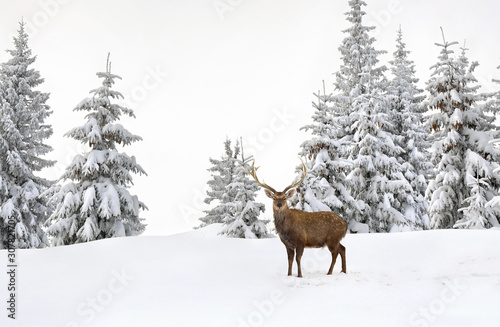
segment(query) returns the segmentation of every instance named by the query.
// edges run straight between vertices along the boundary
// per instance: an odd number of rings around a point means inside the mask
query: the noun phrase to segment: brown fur
[[[292,266],[295,252],[298,269],[298,277],[302,277],[300,261],[305,248],[318,248],[327,246],[332,254],[332,261],[327,274],[332,274],[337,255],[340,254],[342,261],[342,272],[346,272],[345,248],[340,242],[346,234],[347,230],[347,225],[345,221],[337,215],[331,212],[307,212],[289,208],[286,201],[294,194],[295,188],[286,193],[280,192],[273,193],[265,189],[266,195],[273,199],[273,208],[275,224],[276,229],[281,240],[287,249],[288,259],[288,275],[292,275]]]

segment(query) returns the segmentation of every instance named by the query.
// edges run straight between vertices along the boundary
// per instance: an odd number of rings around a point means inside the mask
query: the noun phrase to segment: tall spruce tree
[[[459,72],[462,77],[462,89],[469,94],[476,95],[477,100],[469,103],[470,108],[461,110],[471,112],[465,114],[464,120],[466,128],[463,133],[468,144],[468,149],[465,154],[466,165],[465,180],[468,198],[464,199],[462,206],[463,217],[454,224],[453,228],[479,228],[500,227],[500,207],[494,204],[494,198],[498,196],[500,188],[500,176],[499,171],[500,151],[491,140],[500,136],[498,128],[494,123],[495,117],[484,113],[490,109],[487,103],[483,101],[488,95],[476,93],[480,85],[471,86],[470,83],[478,83],[473,74],[474,70],[478,63],[473,61],[470,65],[466,53],[465,43],[458,61]],[[470,100],[471,96],[467,96],[462,98]]]
[[[383,72],[386,67],[376,67],[378,61],[377,56],[384,52],[375,50],[373,46],[375,39],[369,36],[369,32],[375,28],[363,25],[363,16],[367,14],[361,8],[367,4],[361,0],[349,0],[350,11],[345,14],[352,26],[342,32],[348,34],[343,40],[339,48],[342,63],[339,70],[335,75],[337,80],[334,84],[336,94],[327,95],[325,90],[323,96],[317,95],[318,101],[313,119],[313,124],[303,127],[304,131],[310,130],[313,135],[312,139],[303,143],[300,155],[305,156],[310,160],[308,177],[298,189],[297,195],[292,199],[292,204],[304,209],[314,211],[329,209],[344,217],[349,224],[350,231],[358,231],[357,223],[363,221],[360,206],[364,203],[352,196],[350,184],[346,177],[352,169],[352,156],[349,150],[352,146],[355,132],[352,126],[358,118],[353,116],[356,111],[353,105],[357,91],[363,93],[367,92],[361,80],[366,72],[366,67],[370,67],[369,75],[376,79],[383,79]]]
[[[357,75],[355,84],[351,84],[346,90],[350,99],[350,110],[347,128],[351,137],[347,152],[348,156],[353,162],[352,169],[346,179],[351,193],[361,210],[355,221],[368,225],[369,230],[375,232],[401,230],[407,226],[405,215],[402,211],[400,194],[411,192],[411,186],[402,173],[402,168],[398,158],[403,151],[394,140],[397,135],[394,122],[396,116],[389,104],[389,99],[386,94],[387,80],[383,74],[387,67],[383,66],[377,67],[379,61],[378,56],[386,52],[376,50],[373,44],[375,39],[369,36],[369,32],[373,27],[363,27],[361,23],[364,13],[360,8],[367,3],[352,0],[350,3],[353,9],[353,31],[352,39],[356,40],[357,46],[353,47],[353,42],[346,42],[344,53],[350,54],[351,74]],[[337,82],[339,86],[349,84]],[[339,81],[342,77],[337,74]]]
[[[465,190],[462,182],[464,178],[463,173],[465,169],[463,158],[465,151],[465,144],[458,130],[459,124],[451,124],[450,120],[455,111],[455,107],[458,102],[452,100],[457,98],[458,82],[455,78],[455,64],[451,56],[453,52],[450,47],[459,43],[457,42],[448,42],[444,40],[444,44],[435,44],[441,48],[437,64],[431,67],[434,71],[426,87],[430,94],[427,105],[434,112],[427,122],[432,133],[433,147],[432,161],[436,168],[436,177],[429,182],[426,194],[430,202],[429,212],[431,219],[431,228],[450,228],[458,219],[459,209],[462,202],[466,197],[463,193]],[[460,114],[459,108],[456,114]]]
[[[34,174],[45,168],[53,166],[56,162],[41,158],[53,149],[44,142],[53,134],[52,127],[44,121],[52,112],[46,103],[50,95],[35,89],[44,82],[39,72],[30,67],[36,59],[28,45],[28,36],[24,30],[25,23],[21,22],[17,35],[14,39],[14,50],[6,50],[12,57],[1,66],[0,75],[0,223],[0,249],[7,247],[7,235],[15,235],[9,245],[19,248],[35,248],[48,246],[49,242],[42,228],[43,222],[47,219],[49,211],[45,198],[40,196],[49,186],[53,183]]]
[[[463,47],[461,55],[457,58],[452,58],[453,51],[449,48],[458,42],[447,42],[443,37],[443,44],[437,44],[441,49],[438,63],[432,67],[434,72],[427,86],[430,95],[427,106],[433,111],[427,121],[432,133],[432,160],[436,168],[435,178],[429,183],[426,193],[430,203],[431,228],[456,228],[489,227],[498,223],[498,210],[493,209],[488,212],[483,211],[484,204],[497,196],[500,185],[497,171],[499,156],[499,151],[489,141],[499,137],[493,123],[494,117],[484,115],[484,106],[480,102],[482,97],[476,93],[479,86],[473,84],[477,82],[473,74],[477,62],[469,63]]]
[[[422,92],[416,85],[418,80],[415,76],[415,65],[407,56],[411,53],[406,48],[400,27],[397,32],[396,49],[393,55],[394,59],[390,61],[393,78],[389,83],[387,91],[389,98],[389,104],[394,115],[394,142],[404,150],[399,154],[398,159],[402,169],[402,173],[411,185],[411,192],[401,192],[397,195],[400,203],[400,210],[404,215],[406,221],[405,225],[412,230],[429,229],[428,203],[425,197],[425,191],[427,187],[426,177],[433,166],[429,161],[427,149],[429,145],[426,138],[428,134],[423,123],[422,115],[425,108],[421,105],[424,99]]]
[[[402,198],[412,191],[411,186],[402,172],[402,164],[397,160],[403,149],[394,142],[395,134],[393,121],[394,113],[390,108],[388,99],[377,85],[377,80],[370,76],[370,67],[366,66],[360,89],[354,97],[353,106],[356,111],[351,115],[354,129],[353,145],[349,148],[349,152],[353,159],[353,169],[347,177],[352,195],[360,204],[361,209],[360,222],[367,224],[371,232],[386,232],[403,230],[408,225],[401,204]]]
[[[315,123],[304,128],[312,131],[315,137],[302,145],[302,154],[308,156],[311,161],[309,167],[312,175],[299,190],[298,199],[294,199],[297,204],[305,208],[313,206],[320,209],[325,206],[343,215],[348,222],[351,231],[382,231],[401,230],[409,225],[405,217],[402,202],[413,189],[403,173],[402,163],[398,159],[403,150],[394,140],[397,135],[394,110],[389,106],[389,98],[386,94],[388,83],[384,75],[385,66],[378,66],[379,61],[378,56],[386,52],[374,49],[375,39],[368,34],[374,27],[363,26],[363,17],[366,13],[361,8],[367,4],[360,0],[350,0],[351,10],[345,14],[352,26],[344,31],[347,35],[339,48],[342,56],[342,65],[336,75],[335,88],[338,94],[319,97],[314,118]]]
[[[131,195],[128,189],[132,183],[131,173],[146,174],[142,167],[136,163],[135,157],[118,151],[117,145],[126,146],[143,138],[132,134],[118,123],[122,114],[135,118],[134,112],[113,102],[123,98],[122,94],[111,89],[116,80],[121,78],[111,73],[111,64],[108,56],[106,71],[97,73],[98,77],[103,79],[102,86],[90,91],[93,95],[79,103],[74,110],[79,111],[87,111],[86,123],[69,131],[66,135],[90,146],[89,152],[76,156],[63,175],[60,180],[69,180],[66,184],[52,189],[49,193],[56,209],[47,222],[47,231],[52,236],[55,245],[65,245],[115,237],[140,235],[146,226],[139,217],[140,211],[148,208],[135,195]]]

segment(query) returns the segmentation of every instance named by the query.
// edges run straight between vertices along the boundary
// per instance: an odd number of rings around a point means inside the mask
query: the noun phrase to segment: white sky
[[[350,26],[343,15],[349,9],[347,0],[141,0],[38,0],[0,1],[0,49],[13,49],[12,38],[16,33],[21,16],[27,22],[31,49],[39,57],[33,66],[46,79],[40,90],[52,93],[48,103],[54,112],[48,121],[53,125],[54,135],[49,142],[55,149],[49,156],[59,161],[56,167],[44,172],[48,178],[57,179],[76,154],[85,150],[84,146],[62,135],[70,129],[84,123],[83,114],[71,111],[90,91],[102,84],[95,72],[105,70],[107,52],[111,52],[112,72],[122,77],[114,89],[126,95],[125,100],[136,113],[137,119],[121,121],[131,131],[145,140],[122,150],[135,157],[150,176],[136,177],[133,192],[150,208],[142,214],[148,226],[144,235],[163,235],[186,231],[196,225],[206,206],[202,202],[208,179],[209,157],[220,158],[226,135],[233,139],[243,136],[247,153],[255,153],[261,178],[279,190],[293,180],[301,143],[309,137],[298,128],[311,123],[313,94],[326,83],[327,92],[333,90],[333,74],[340,66],[338,47],[345,36],[341,31]],[[461,1],[449,0],[366,0],[365,24],[375,26],[376,49],[389,51],[380,61],[389,62],[395,49],[396,30],[401,23],[407,47],[416,66],[421,88],[430,77],[429,67],[436,62],[440,50],[433,43],[442,42],[440,26],[444,28],[447,41],[467,41],[469,59],[481,63],[475,75],[489,92],[500,88],[491,83],[492,78],[500,79],[500,43],[496,34],[500,27],[498,16],[500,4],[490,0]],[[260,194],[259,199],[268,207],[265,217],[272,218],[270,201]],[[1,50],[0,62],[8,61],[9,55]]]

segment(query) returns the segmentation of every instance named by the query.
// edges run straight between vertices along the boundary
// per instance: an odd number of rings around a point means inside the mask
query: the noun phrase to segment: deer
[[[346,273],[345,247],[340,242],[345,236],[347,232],[347,224],[343,219],[334,213],[329,211],[315,212],[308,212],[296,209],[289,208],[287,201],[295,194],[296,188],[305,180],[307,173],[307,169],[301,157],[302,167],[301,166],[302,175],[300,180],[289,185],[282,192],[278,192],[273,188],[258,179],[256,172],[259,167],[255,167],[255,160],[252,162],[251,171],[241,167],[252,176],[259,186],[263,188],[266,196],[273,200],[273,211],[275,227],[281,242],[285,245],[288,257],[288,276],[292,276],[292,268],[295,252],[298,271],[298,277],[302,277],[301,264],[301,259],[303,254],[304,248],[322,248],[327,246],[332,255],[332,261],[329,269],[327,275],[331,275],[338,255],[340,254],[342,261],[342,268],[341,272]]]

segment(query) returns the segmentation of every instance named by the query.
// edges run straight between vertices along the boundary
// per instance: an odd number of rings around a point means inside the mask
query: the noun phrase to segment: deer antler
[[[285,193],[289,190],[298,186],[303,182],[306,177],[307,173],[307,169],[306,166],[303,161],[302,158],[299,157],[300,161],[301,159],[302,166],[301,168],[303,176],[302,177],[298,182],[292,182],[292,184],[288,186],[284,189],[283,193]]]
[[[255,160],[254,160],[251,167],[251,172],[247,170],[242,166],[240,167],[248,173],[254,178],[258,185],[272,192],[272,193],[276,193],[276,190],[268,185],[264,183],[261,183],[258,179],[256,172],[259,167],[255,168],[254,163],[255,165]]]

